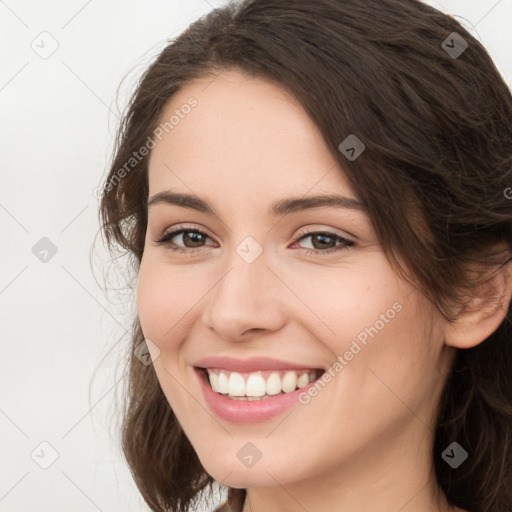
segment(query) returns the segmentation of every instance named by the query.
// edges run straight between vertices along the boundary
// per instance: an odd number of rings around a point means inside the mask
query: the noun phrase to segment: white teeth
[[[305,386],[317,378],[314,370],[304,371],[298,373],[295,371],[287,371],[281,379],[280,372],[274,371],[265,379],[260,372],[254,372],[249,374],[246,382],[241,373],[237,372],[232,372],[228,374],[221,370],[213,370],[207,369],[210,385],[214,391],[231,397],[250,401],[264,399],[282,393],[289,393]]]
[[[220,389],[218,381],[219,381],[219,376],[217,373],[211,372],[209,374],[209,379],[212,389],[216,390]]]
[[[274,395],[279,394],[282,390],[281,383],[281,379],[278,373],[274,372],[267,378],[266,385],[266,393],[269,395]]]
[[[264,378],[260,375],[256,374],[251,374],[247,381],[245,391],[245,395],[249,397],[260,397],[265,395],[266,391],[266,383]]]
[[[288,371],[284,376],[282,380],[282,390],[285,392],[291,392],[295,390],[297,385],[297,376],[295,372],[291,371]]]
[[[309,375],[305,373],[301,375],[297,381],[297,387],[300,388],[305,387],[310,382]]]
[[[233,371],[230,375],[228,383],[228,394],[235,396],[245,396],[245,381],[241,374]]]
[[[226,375],[226,374],[221,372],[218,379],[217,383],[217,387],[216,391],[223,394],[227,394],[228,392],[228,379]]]

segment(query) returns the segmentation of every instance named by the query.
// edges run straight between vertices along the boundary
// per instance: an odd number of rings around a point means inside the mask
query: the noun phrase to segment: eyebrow
[[[364,203],[356,199],[338,195],[321,195],[308,197],[283,199],[271,203],[269,209],[269,214],[275,217],[283,216],[291,213],[319,208],[333,207],[367,211]],[[210,203],[194,195],[182,193],[177,193],[169,191],[162,191],[152,196],[148,202],[148,208],[158,204],[170,204],[196,210],[200,212],[213,215],[218,216],[216,211]]]

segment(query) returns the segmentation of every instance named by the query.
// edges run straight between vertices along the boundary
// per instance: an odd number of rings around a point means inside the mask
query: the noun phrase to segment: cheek
[[[187,287],[182,273],[178,270],[173,272],[163,271],[162,265],[152,258],[144,256],[140,267],[137,285],[137,307],[140,323],[145,337],[150,339],[162,350],[169,348],[176,336],[176,330],[181,323],[180,319],[184,318],[194,302],[193,291],[190,286]]]
[[[409,285],[397,278],[387,263],[376,259],[371,269],[360,269],[345,273],[337,279],[317,281],[308,298],[308,306],[322,321],[324,325],[318,332],[322,340],[335,354],[343,356],[351,374],[364,376],[368,367],[372,367],[389,376],[392,380],[409,374],[412,368],[418,372],[418,366],[423,364],[423,358],[428,355],[422,346],[429,343],[427,327],[429,317],[428,302],[422,299],[422,295]],[[409,363],[400,367],[400,361]]]
[[[344,267],[336,268],[327,267],[310,270],[310,274],[305,277],[305,273],[292,268],[282,275],[284,280],[300,301],[289,299],[296,312],[304,311],[303,319],[311,319],[309,326],[321,322],[319,330],[315,332],[319,339],[338,346],[331,347],[341,350],[362,332],[361,338],[364,339],[365,328],[379,321],[379,315],[388,313],[386,319],[398,316],[392,304],[402,302],[404,291],[383,257],[373,257],[371,266],[360,262],[349,262]]]

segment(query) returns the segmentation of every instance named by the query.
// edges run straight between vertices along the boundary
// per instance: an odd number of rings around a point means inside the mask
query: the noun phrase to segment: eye
[[[206,233],[196,228],[192,229],[193,228],[180,227],[180,228],[164,234],[155,241],[158,245],[163,245],[171,250],[183,253],[195,253],[201,251],[204,246],[200,245],[208,238],[210,238]],[[176,244],[171,240],[175,238],[185,244],[185,248]],[[190,244],[188,248],[186,244]]]
[[[179,228],[163,234],[163,235],[153,241],[159,245],[163,245],[173,251],[181,253],[195,254],[203,250],[207,238],[211,240],[208,234],[203,231],[196,228],[188,228],[185,226],[179,226]],[[355,245],[353,241],[347,239],[333,232],[327,231],[310,231],[308,232],[303,232],[293,240],[293,245],[308,238],[311,238],[313,247],[307,250],[305,254],[318,254],[324,255],[333,253]],[[173,240],[175,238],[180,241],[184,246],[176,244]]]
[[[307,238],[311,238],[313,242],[313,249],[307,250],[305,254],[319,254],[324,255],[347,249],[347,248],[356,244],[352,241],[347,239],[333,232],[327,231],[311,231],[302,233],[294,240],[294,244]],[[331,245],[334,243],[339,242],[339,245]]]

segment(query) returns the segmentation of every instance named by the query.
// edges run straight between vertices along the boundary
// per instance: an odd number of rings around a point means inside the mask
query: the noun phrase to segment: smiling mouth
[[[325,373],[325,369],[281,370],[263,370],[251,372],[235,372],[220,368],[207,368],[195,367],[197,371],[201,372],[203,377],[214,392],[233,400],[254,401],[262,400],[285,394],[292,393],[319,379]]]

